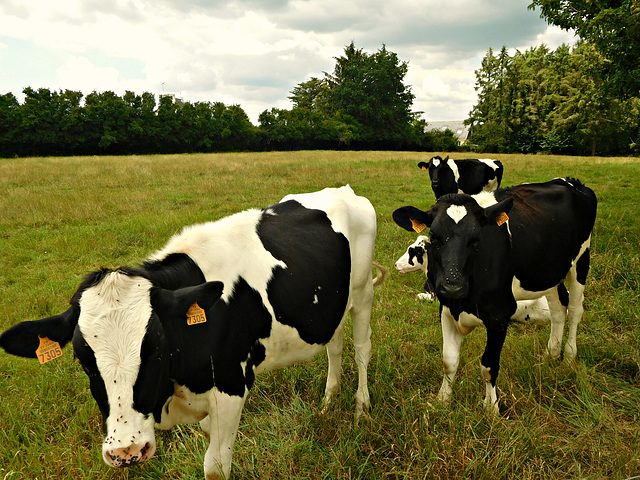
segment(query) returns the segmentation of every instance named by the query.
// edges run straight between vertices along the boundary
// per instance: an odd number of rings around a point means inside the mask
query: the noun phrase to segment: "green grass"
[[[326,371],[326,357],[259,376],[246,404],[234,452],[233,479],[420,479],[425,478],[624,479],[640,474],[640,217],[640,163],[637,159],[545,156],[496,155],[505,165],[504,185],[547,180],[559,176],[578,177],[599,195],[599,208],[593,243],[592,267],[586,291],[586,312],[578,334],[578,362],[572,366],[545,357],[548,325],[520,324],[511,326],[503,352],[498,384],[502,413],[498,420],[486,420],[481,407],[484,391],[478,366],[486,334],[479,328],[465,339],[452,406],[444,408],[434,401],[441,379],[441,338],[436,305],[414,300],[425,280],[418,274],[402,276],[393,271],[393,263],[415,236],[397,227],[391,219],[392,210],[407,203],[426,208],[434,202],[426,174],[415,166],[428,154],[407,152],[294,152],[284,153],[66,158],[0,159],[0,328],[62,312],[83,276],[98,268],[137,264],[187,224],[216,219],[240,210],[275,203],[286,194],[348,184],[375,205],[379,222],[375,259],[389,268],[389,279],[376,290],[372,320],[373,348],[369,382],[373,403],[369,418],[353,426],[354,399],[357,380],[349,331],[345,345],[342,391],[329,413],[318,415]],[[62,358],[45,365],[0,353],[0,479],[201,479],[206,440],[197,426],[182,426],[157,434],[158,454],[146,464],[123,470],[110,469],[101,460],[100,414],[89,392],[87,379],[67,347]]]

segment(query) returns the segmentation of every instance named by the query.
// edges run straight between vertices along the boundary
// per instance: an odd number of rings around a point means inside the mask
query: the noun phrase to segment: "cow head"
[[[428,237],[420,235],[415,242],[408,247],[406,252],[395,262],[395,268],[402,274],[420,270],[426,273],[427,271],[427,248],[430,242]]]
[[[450,194],[443,196],[428,212],[409,206],[403,207],[393,212],[394,221],[400,226],[410,231],[421,231],[426,228],[430,228],[430,243],[427,250],[429,264],[428,277],[438,296],[450,299],[461,299],[466,297],[469,291],[469,283],[474,261],[482,240],[487,244],[492,242],[485,233],[486,228],[498,227],[504,224],[503,220],[513,205],[513,199],[508,199],[484,209],[480,207],[473,197],[463,194]]]
[[[417,165],[422,169],[426,169],[429,173],[432,189],[437,200],[443,195],[449,193],[458,193],[458,188],[457,179],[453,170],[449,165],[449,156],[447,156],[443,159],[439,156],[435,156],[430,159],[428,163],[421,162]]]
[[[35,358],[40,338],[47,337],[63,346],[72,340],[74,353],[89,378],[90,388],[102,414],[104,439],[102,451],[104,461],[110,466],[123,467],[143,462],[151,458],[155,451],[154,422],[160,422],[164,404],[174,391],[174,385],[169,375],[170,363],[168,352],[171,339],[164,324],[171,320],[185,319],[190,306],[196,303],[206,311],[218,300],[222,291],[222,282],[210,282],[197,286],[171,291],[154,287],[143,270],[125,268],[117,270],[104,270],[88,275],[71,300],[71,307],[62,314],[35,321],[21,322],[0,335],[0,345],[10,354]]]

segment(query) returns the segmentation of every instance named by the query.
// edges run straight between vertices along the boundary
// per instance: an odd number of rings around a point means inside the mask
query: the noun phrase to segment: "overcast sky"
[[[24,87],[82,91],[83,95],[110,90],[121,96],[127,89],[137,93],[170,93],[191,102],[204,101],[240,105],[256,125],[259,113],[273,107],[291,109],[289,94],[296,85],[334,70],[335,60],[350,42],[371,55],[384,45],[410,65],[405,81],[416,97],[412,106],[428,121],[465,119],[476,101],[474,72],[490,47],[498,51],[504,46],[523,50],[543,43],[553,49],[563,43],[575,43],[572,34],[547,25],[537,12],[527,10],[528,0],[153,0],[2,0],[0,7],[0,94],[13,93],[22,104]]]

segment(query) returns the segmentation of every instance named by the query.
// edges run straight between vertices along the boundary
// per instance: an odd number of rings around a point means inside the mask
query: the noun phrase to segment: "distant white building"
[[[464,121],[461,120],[457,121],[427,121],[426,131],[430,131],[434,130],[443,131],[447,129],[453,131],[458,140],[458,144],[463,144],[467,140],[469,133],[469,126],[464,125]]]

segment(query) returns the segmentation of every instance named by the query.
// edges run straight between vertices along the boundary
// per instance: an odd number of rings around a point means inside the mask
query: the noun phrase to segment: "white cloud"
[[[292,88],[313,76],[333,71],[335,59],[351,41],[370,54],[384,45],[410,64],[406,80],[416,96],[413,110],[424,111],[426,120],[448,120],[465,118],[475,101],[474,74],[488,48],[500,49],[503,45],[520,49],[544,43],[551,48],[565,42],[572,42],[570,34],[547,26],[535,12],[527,11],[528,0],[400,0],[393,2],[378,0],[233,0],[114,0],[110,2],[99,0],[32,0],[28,2],[5,0],[0,6],[0,63],[10,67],[0,74],[0,93],[13,92],[17,97],[24,87],[81,90],[85,95],[94,90],[111,90],[121,95],[125,90],[175,93],[189,101],[221,101],[228,104],[239,104],[255,123],[260,112],[271,107],[290,108],[288,97]]]

